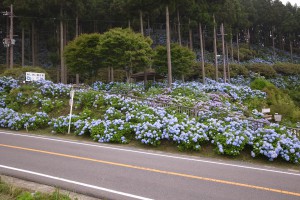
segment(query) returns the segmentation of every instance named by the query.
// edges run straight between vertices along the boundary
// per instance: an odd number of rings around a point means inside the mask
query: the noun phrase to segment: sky
[[[300,6],[300,0],[280,0],[282,1],[284,5],[289,1],[292,5],[297,4],[297,6]]]

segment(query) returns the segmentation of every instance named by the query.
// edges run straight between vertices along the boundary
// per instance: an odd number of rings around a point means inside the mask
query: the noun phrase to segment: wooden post
[[[167,44],[167,55],[168,71],[168,87],[171,88],[172,86],[172,72],[171,55],[171,50],[170,39],[170,35],[169,18],[169,9],[167,4],[166,9],[166,36],[167,42],[166,40]]]
[[[226,73],[226,64],[225,49],[225,45],[224,30],[224,26],[222,22],[221,26],[221,30],[222,42],[222,48],[223,64],[223,73],[224,83],[228,82],[227,81],[226,78],[227,80]]]
[[[201,56],[201,60],[202,74],[203,84],[205,84],[205,70],[204,55],[203,40],[202,27],[200,22],[199,24],[199,28],[200,44]]]
[[[218,83],[218,62],[217,58],[218,60],[217,55],[217,40],[216,27],[215,20],[215,16],[213,15],[214,31],[214,50],[215,62],[216,80]]]
[[[181,26],[180,22],[179,9],[177,9],[177,14],[178,28],[178,41],[180,46],[182,46],[181,35]]]

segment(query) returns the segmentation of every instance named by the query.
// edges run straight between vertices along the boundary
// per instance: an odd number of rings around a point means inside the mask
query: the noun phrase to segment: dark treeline
[[[264,46],[274,46],[282,50],[299,49],[300,33],[300,9],[295,5],[288,4],[284,6],[280,0],[157,0],[49,0],[45,1],[37,0],[3,0],[0,4],[0,12],[9,11],[11,3],[14,9],[14,36],[16,43],[14,52],[15,56],[15,63],[22,65],[29,65],[58,66],[60,62],[61,41],[65,46],[68,41],[72,40],[78,35],[83,33],[104,32],[110,28],[117,27],[130,28],[145,35],[151,35],[155,44],[165,42],[163,35],[166,28],[166,5],[168,6],[170,17],[171,40],[194,49],[199,49],[199,25],[201,24],[204,34],[204,48],[213,53],[213,28],[216,24],[218,34],[220,32],[219,28],[222,22],[225,27],[225,41],[230,42],[236,42],[238,37],[240,42]],[[9,17],[5,15],[0,15],[0,35],[1,41],[9,35]],[[1,44],[0,64],[7,63],[6,49]],[[25,45],[23,55],[21,49],[21,43]]]

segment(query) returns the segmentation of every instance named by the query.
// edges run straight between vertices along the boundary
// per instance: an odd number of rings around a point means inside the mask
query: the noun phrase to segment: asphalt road
[[[0,174],[12,176],[65,189],[95,197],[107,199],[129,199],[196,200],[216,200],[248,200],[264,199],[275,200],[300,199],[300,169],[292,171],[253,165],[241,165],[237,162],[223,162],[211,159],[193,157],[142,150],[124,147],[119,148],[115,146],[95,143],[83,142],[31,135],[20,133],[0,131]]]

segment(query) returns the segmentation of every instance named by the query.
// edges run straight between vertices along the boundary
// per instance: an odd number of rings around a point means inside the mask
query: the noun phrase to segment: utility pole
[[[15,40],[13,38],[14,34],[13,36],[13,6],[11,3],[10,8],[10,12],[2,12],[3,15],[9,16],[10,20],[10,23],[9,34],[3,41],[4,47],[8,48],[7,49],[7,59],[9,53],[9,68],[13,68],[13,45],[15,44]]]
[[[13,6],[11,3],[10,10],[10,38],[9,36],[10,40],[10,69],[14,68],[13,67],[13,46],[15,42],[13,38]]]
[[[199,24],[199,31],[200,41],[201,57],[201,62],[202,74],[203,84],[205,84],[205,69],[204,52],[203,43],[203,39],[202,26],[200,22]]]
[[[226,64],[225,49],[225,41],[224,34],[225,36],[224,31],[224,25],[222,22],[221,26],[221,30],[222,42],[222,47],[223,63],[223,73],[224,83],[228,82],[227,81],[226,78],[227,80],[226,73]]]
[[[214,31],[214,50],[215,64],[216,82],[218,82],[218,62],[217,58],[218,60],[217,53],[217,39],[216,28],[215,15],[213,15]]]

